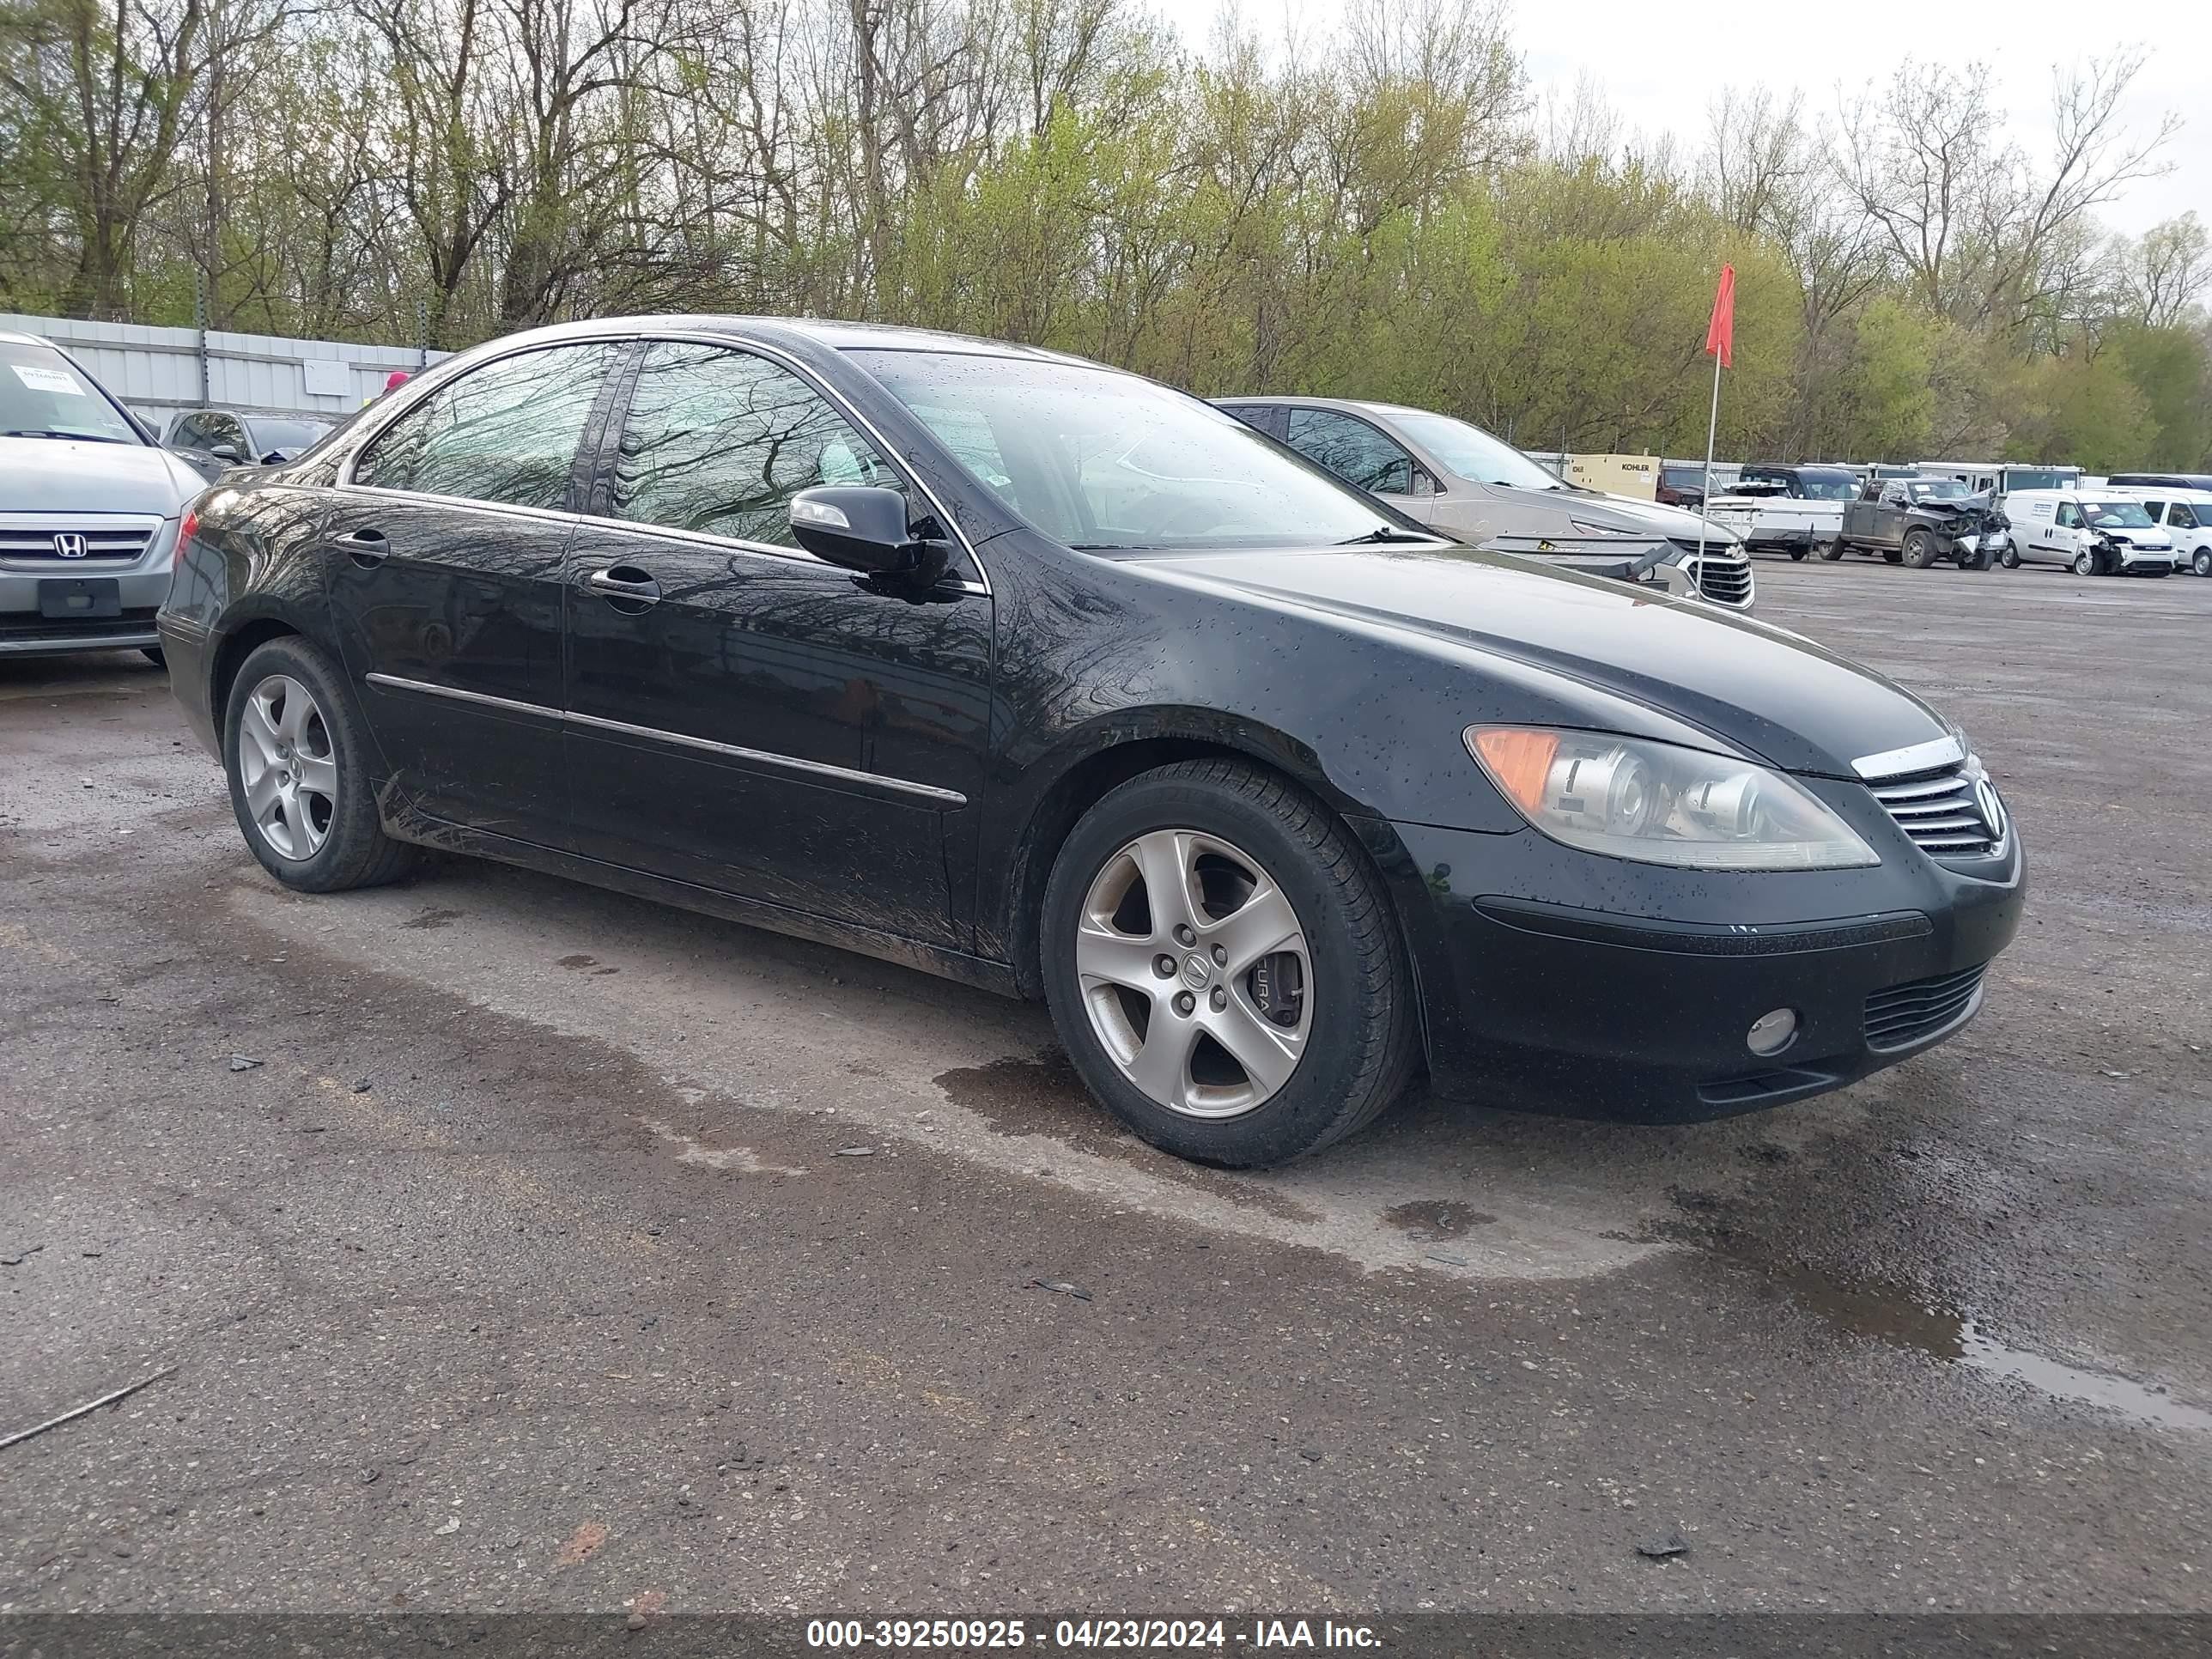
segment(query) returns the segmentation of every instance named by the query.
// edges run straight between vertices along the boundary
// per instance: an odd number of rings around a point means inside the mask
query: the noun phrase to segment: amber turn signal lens
[[[1556,732],[1515,728],[1480,728],[1473,732],[1472,740],[1480,758],[1492,778],[1524,814],[1535,815],[1543,801],[1546,784],[1560,742]]]

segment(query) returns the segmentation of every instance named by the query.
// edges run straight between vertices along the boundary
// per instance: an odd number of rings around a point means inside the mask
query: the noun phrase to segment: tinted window
[[[253,444],[262,453],[276,450],[301,450],[310,447],[330,431],[328,423],[315,421],[258,417],[252,422]]]
[[[594,343],[526,352],[487,363],[438,388],[370,444],[356,469],[356,482],[385,489],[551,509],[566,507],[574,456],[599,386],[617,348],[608,343]]]
[[[2169,522],[2175,528],[2190,529],[2203,527],[2199,512],[2187,503],[2175,502]]]
[[[703,344],[660,343],[648,347],[625,421],[617,465],[613,511],[620,518],[780,546],[796,546],[788,526],[787,502],[799,490],[822,484],[903,486],[878,452],[814,389],[787,370],[750,353]]]
[[[1287,441],[1292,447],[1361,489],[1380,493],[1412,494],[1413,465],[1410,454],[1366,422],[1332,410],[1294,407],[1290,414]]]
[[[173,429],[171,442],[179,447],[191,448],[204,448],[206,441],[204,432],[202,418],[196,415],[188,415],[179,419]]]

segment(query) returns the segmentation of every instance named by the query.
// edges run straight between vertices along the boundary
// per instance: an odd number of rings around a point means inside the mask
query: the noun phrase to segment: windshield
[[[1136,376],[1090,366],[965,354],[865,349],[852,354],[933,433],[966,471],[1042,533],[1077,550],[1322,546],[1370,537],[1385,528],[1412,539],[1379,504],[1296,459],[1228,413]]]
[[[0,435],[139,444],[143,440],[109,399],[57,350],[46,344],[0,342]]]
[[[1911,481],[1907,487],[1913,501],[1960,499],[1966,497],[1970,492],[1964,482],[1950,479]]]
[[[2005,476],[2006,488],[2012,489],[2051,489],[2063,488],[2071,481],[2069,476],[2053,470],[2008,469]]]
[[[1843,501],[1856,499],[1860,492],[1860,482],[1855,474],[1838,472],[1801,472],[1796,475],[1796,494],[1802,499]]]
[[[2100,528],[2130,528],[2149,527],[2154,524],[2145,507],[2141,503],[2085,501],[2080,503],[2082,514],[2090,524]]]
[[[264,453],[276,450],[297,451],[311,447],[331,431],[331,424],[319,421],[255,418],[251,422],[252,439],[257,448]]]
[[[1450,471],[1469,481],[1533,489],[1558,489],[1565,487],[1559,477],[1512,447],[1467,422],[1435,413],[1390,411],[1386,417]]]

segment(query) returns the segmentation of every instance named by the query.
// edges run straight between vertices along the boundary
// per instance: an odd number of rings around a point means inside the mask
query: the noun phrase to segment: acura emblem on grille
[[[61,532],[54,535],[52,538],[55,551],[60,557],[67,559],[80,559],[85,557],[88,552],[87,537],[83,534],[76,532]]]

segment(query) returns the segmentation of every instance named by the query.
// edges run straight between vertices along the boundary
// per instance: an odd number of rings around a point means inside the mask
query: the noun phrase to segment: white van
[[[2201,576],[2212,577],[2212,490],[2144,486],[2123,488],[2114,491],[2140,500],[2154,524],[2166,531],[2174,545],[2177,566]]]
[[[2000,554],[2000,562],[2008,568],[2032,562],[2057,563],[2081,575],[2126,574],[2166,575],[2174,568],[2177,556],[2169,532],[2154,524],[2143,503],[2131,495],[2109,490],[2061,489],[2015,490],[2007,494],[1998,505],[2009,524],[2008,542]]]

